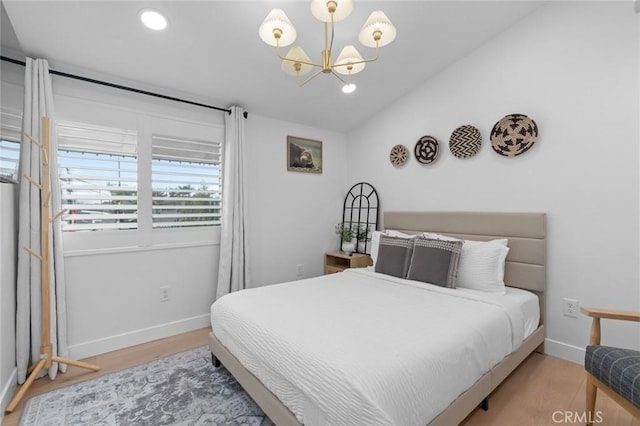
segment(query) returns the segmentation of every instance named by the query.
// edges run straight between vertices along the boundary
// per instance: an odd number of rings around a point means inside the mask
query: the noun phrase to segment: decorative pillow
[[[375,266],[378,254],[378,250],[380,238],[381,235],[385,235],[402,238],[414,238],[418,235],[413,235],[405,234],[401,232],[392,230],[389,230],[384,232],[378,231],[373,231],[371,241],[370,255],[372,259],[372,263],[375,268]]]
[[[411,259],[411,255],[413,250],[413,239],[407,238],[393,237],[382,234],[379,241],[377,257],[375,264],[375,271],[400,278],[405,278],[408,270]]]
[[[463,244],[462,240],[450,241],[420,237],[414,240],[414,247],[410,267],[407,275],[407,279],[425,282],[443,287],[456,288],[456,279],[459,260]]]
[[[457,286],[463,288],[467,288],[494,293],[499,293],[504,294],[506,291],[504,281],[504,272],[506,259],[509,249],[507,246],[508,239],[499,239],[486,242],[465,240],[462,251],[458,269]]]

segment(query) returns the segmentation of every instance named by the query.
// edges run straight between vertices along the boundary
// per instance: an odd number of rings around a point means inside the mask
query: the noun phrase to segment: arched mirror
[[[365,182],[361,182],[352,186],[345,198],[343,208],[342,222],[343,226],[350,226],[354,234],[357,241],[355,252],[360,253],[367,253],[370,251],[371,237],[374,230],[377,230],[379,215],[379,202],[378,195],[374,187]],[[341,237],[341,246],[343,241]]]

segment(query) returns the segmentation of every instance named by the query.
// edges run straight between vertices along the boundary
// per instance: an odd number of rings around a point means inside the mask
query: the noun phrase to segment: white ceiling
[[[358,45],[357,33],[372,10],[382,9],[398,29],[396,41],[381,49],[380,59],[353,77],[359,89],[348,96],[341,92],[341,83],[332,75],[321,75],[304,87],[298,88],[293,77],[283,73],[272,47],[266,45],[258,38],[258,26],[273,7],[283,8],[296,27],[299,43],[313,60],[319,60],[323,39],[323,25],[311,15],[308,1],[48,1],[2,0],[11,25],[2,20],[2,50],[22,52],[27,56],[47,58],[53,69],[96,77],[119,83],[134,83],[138,87],[220,106],[241,105],[249,112],[323,128],[346,132],[362,124],[371,116],[505,29],[512,26],[544,3],[535,1],[355,1],[353,13],[345,20],[336,24],[335,55],[347,44],[355,44],[365,57],[373,56],[373,50]],[[155,7],[167,16],[169,24],[165,31],[155,32],[142,27],[136,14],[144,7]]]

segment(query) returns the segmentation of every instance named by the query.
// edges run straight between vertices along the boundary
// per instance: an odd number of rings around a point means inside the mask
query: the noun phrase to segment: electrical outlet
[[[160,302],[165,302],[170,301],[170,286],[162,286],[164,287],[160,287]]]
[[[563,301],[563,314],[566,316],[577,318],[578,317],[579,307],[579,303],[577,299],[564,298]]]
[[[298,264],[296,267],[296,272],[298,277],[300,277],[304,276],[304,269],[302,264]]]

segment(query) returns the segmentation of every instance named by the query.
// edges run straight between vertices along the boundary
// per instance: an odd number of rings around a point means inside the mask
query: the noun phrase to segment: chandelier
[[[280,48],[291,45],[295,41],[297,34],[295,28],[282,9],[272,9],[259,28],[259,34],[262,40],[269,45],[274,46],[278,57],[282,60],[282,69],[285,73],[296,76],[297,86],[302,86],[322,73],[335,75],[344,85],[342,91],[349,94],[354,91],[356,87],[351,81],[351,76],[363,70],[367,63],[377,60],[379,56],[379,48],[391,43],[396,38],[396,30],[394,26],[382,11],[375,11],[371,13],[359,33],[359,40],[362,45],[371,48],[375,48],[375,56],[370,59],[364,59],[353,45],[345,46],[334,62],[333,58],[334,24],[346,18],[351,12],[353,8],[353,0],[311,0],[311,11],[315,18],[324,22],[324,48],[321,55],[321,63],[313,62],[300,46],[292,46],[285,56],[281,55]],[[305,80],[300,77],[319,67],[319,70]]]

